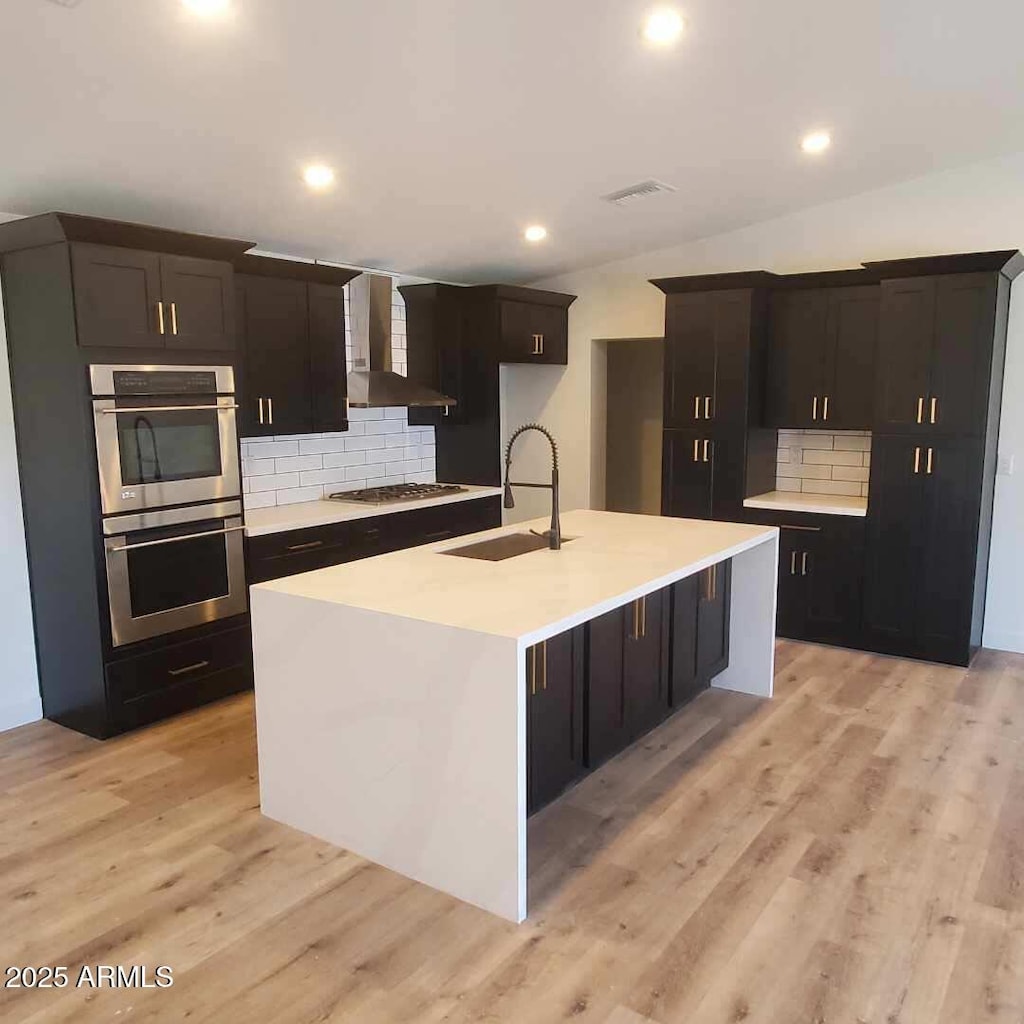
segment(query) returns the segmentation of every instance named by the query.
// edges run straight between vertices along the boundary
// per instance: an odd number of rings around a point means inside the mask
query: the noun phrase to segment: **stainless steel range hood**
[[[348,375],[348,392],[349,406],[357,408],[374,408],[400,406],[413,407],[444,407],[457,405],[455,400],[392,371],[392,327],[391,318],[392,284],[390,277],[365,273],[349,282],[349,312],[353,349],[353,368]]]

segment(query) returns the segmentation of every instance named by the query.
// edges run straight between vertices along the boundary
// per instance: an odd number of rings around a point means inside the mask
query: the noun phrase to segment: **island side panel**
[[[713,680],[713,687],[765,697],[773,696],[777,602],[779,534],[776,530],[759,543],[732,558],[732,588],[730,622],[730,654],[728,667]]]
[[[516,641],[257,588],[251,590],[256,686],[256,711],[262,813],[510,920],[521,921],[526,913],[525,695],[520,682],[523,660]]]

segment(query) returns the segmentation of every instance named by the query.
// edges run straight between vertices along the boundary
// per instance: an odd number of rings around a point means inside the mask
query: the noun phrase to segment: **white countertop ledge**
[[[257,585],[252,591],[268,591],[505,638],[531,645],[766,542],[779,531],[775,527],[629,515],[608,512],[579,510],[562,514],[562,536],[576,539],[565,541],[559,552],[543,549],[496,562],[454,556],[443,553],[481,539],[548,527],[547,519],[508,526],[467,537],[417,547]]]
[[[747,508],[857,517],[867,517],[868,498],[859,497],[796,492],[772,491],[746,499],[743,504]]]
[[[501,488],[459,484],[466,488],[465,492],[417,500],[378,504],[322,500],[248,510],[244,514],[246,536],[252,537],[328,525],[471,500],[502,494]]]

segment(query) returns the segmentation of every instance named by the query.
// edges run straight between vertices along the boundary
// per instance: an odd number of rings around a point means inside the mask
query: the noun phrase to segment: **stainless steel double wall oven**
[[[225,366],[92,365],[90,373],[112,638],[115,648],[245,612],[247,604],[242,533],[243,525],[233,369]]]

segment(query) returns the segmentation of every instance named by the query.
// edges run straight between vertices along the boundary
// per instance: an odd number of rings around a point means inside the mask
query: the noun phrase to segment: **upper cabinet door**
[[[820,412],[825,427],[840,430],[869,430],[873,421],[880,296],[878,286],[831,289],[829,301],[829,343],[826,349],[826,363],[824,371],[824,395]]]
[[[250,437],[313,431],[308,326],[307,285],[301,281],[237,274],[241,323],[239,332],[244,351],[242,385],[240,397],[242,435]]]
[[[235,344],[234,272],[232,266],[226,262],[178,256],[160,256],[161,290],[166,322],[166,343],[168,348],[219,350],[233,349]]]
[[[931,434],[981,437],[985,435],[991,376],[997,302],[997,274],[963,274],[937,278],[935,333],[931,362],[931,381],[925,417]]]
[[[931,359],[936,318],[936,278],[908,278],[882,282],[881,289],[874,429],[881,433],[919,433],[925,431],[929,401]]]
[[[342,286],[310,283],[308,287],[310,363],[311,377],[313,430],[319,432],[344,431],[348,429],[347,399],[347,364],[345,340],[345,317],[344,290]]]
[[[716,341],[718,330],[719,292],[674,294],[667,297],[666,312],[664,427],[693,427],[713,419],[715,415],[716,369]]]
[[[72,272],[79,345],[89,347],[107,347],[158,348],[165,346],[170,328],[169,310],[161,307],[160,256],[153,253],[106,246],[76,243],[71,245]]]
[[[806,428],[821,427],[824,421],[824,405],[827,355],[826,351],[829,346],[829,291],[824,289],[775,292],[771,300],[770,356],[769,384],[767,391],[767,417],[769,425],[779,427]]]
[[[568,353],[568,314],[565,308],[536,303],[507,300],[500,300],[499,305],[499,340],[500,358],[502,362],[566,365]]]

